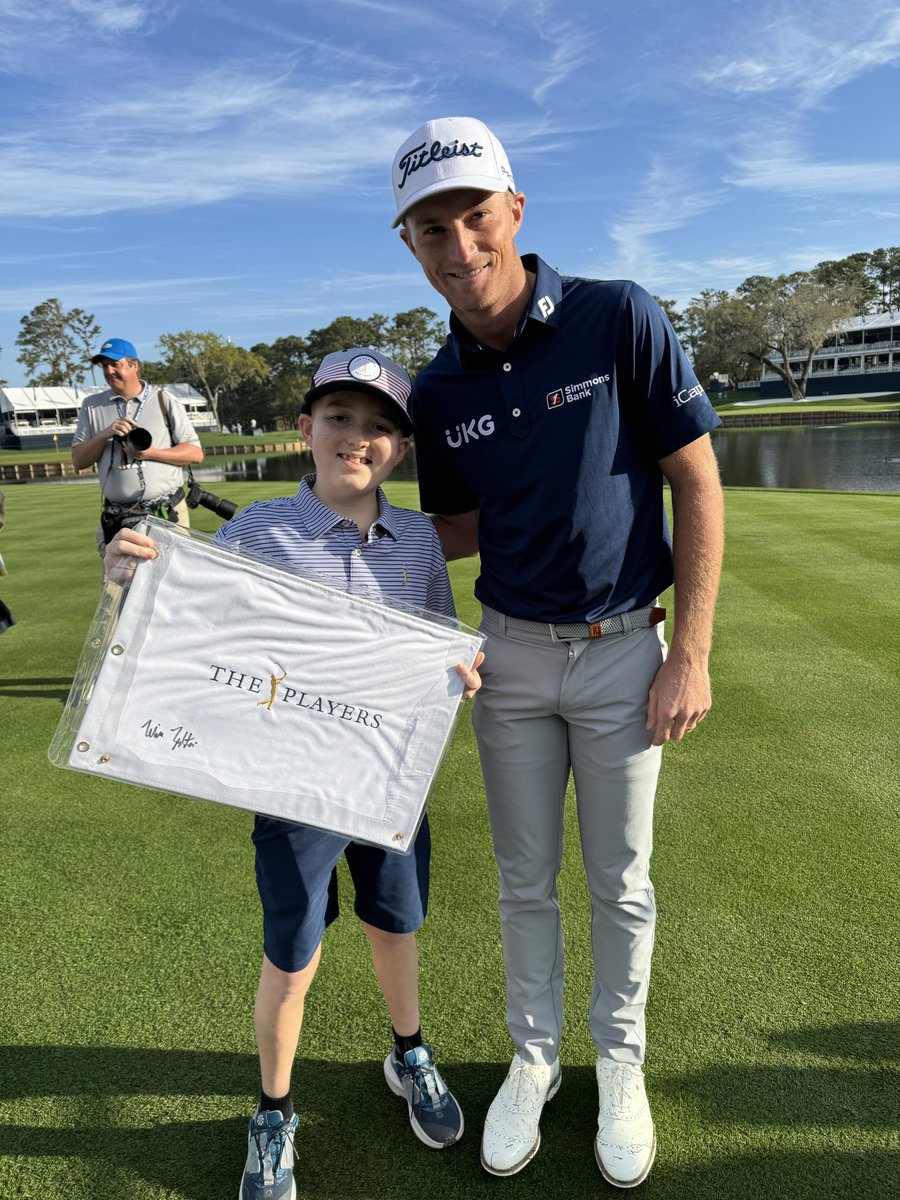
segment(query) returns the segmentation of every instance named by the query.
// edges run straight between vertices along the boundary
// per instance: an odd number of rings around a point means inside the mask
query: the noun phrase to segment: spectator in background
[[[133,344],[119,337],[105,341],[91,363],[100,364],[109,390],[87,397],[81,407],[72,446],[72,463],[78,471],[97,464],[103,504],[96,542],[102,557],[107,542],[122,526],[132,526],[149,514],[187,526],[190,522],[183,485],[183,467],[202,462],[204,455],[199,438],[181,403],[167,392],[140,380],[140,362]]]
[[[15,620],[7,606],[0,599],[0,633],[2,633],[15,624]],[[0,489],[0,530],[5,524],[5,497],[3,491]],[[1,554],[0,557],[0,576],[6,575],[6,568]]]

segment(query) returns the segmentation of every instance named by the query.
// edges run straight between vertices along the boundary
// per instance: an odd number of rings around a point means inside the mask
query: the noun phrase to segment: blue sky
[[[900,89],[900,10],[895,0],[848,6],[844,1],[636,0],[627,5],[600,0],[456,0],[453,5],[392,0],[0,0],[0,379],[25,382],[14,344],[21,316],[48,296],[94,312],[105,335],[131,338],[145,358],[155,358],[160,333],[209,328],[245,346],[324,325],[340,314],[393,313],[422,304],[447,315],[394,230],[389,167],[395,149],[423,120],[440,115],[477,115],[503,140],[527,204],[519,244],[568,274],[634,278],[656,294],[685,301],[705,287],[733,288],[751,273],[773,274],[900,242],[900,142],[896,118]]]

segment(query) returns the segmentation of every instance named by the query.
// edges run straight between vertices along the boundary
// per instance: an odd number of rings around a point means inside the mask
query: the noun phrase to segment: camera
[[[129,450],[134,453],[140,453],[145,451],[151,447],[152,443],[152,437],[149,431],[141,427],[137,426],[124,435],[120,435],[116,436],[115,440],[121,443]]]
[[[202,489],[196,481],[192,480],[188,491],[185,497],[186,502],[189,508],[195,508],[201,505],[211,511],[224,520],[228,520],[236,514],[238,508],[237,504]]]

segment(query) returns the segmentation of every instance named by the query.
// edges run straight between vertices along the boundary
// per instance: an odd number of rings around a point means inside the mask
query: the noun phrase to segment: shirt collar
[[[126,405],[130,403],[138,403],[141,407],[149,396],[150,384],[144,381],[139,381],[142,385],[140,391],[134,396],[126,399],[113,389],[109,389],[113,399],[118,404]]]
[[[535,254],[522,255],[522,265],[536,276],[532,293],[519,321],[514,338],[516,341],[528,328],[529,333],[542,327],[554,328],[558,325],[560,305],[562,297],[562,283],[560,275]],[[482,348],[452,311],[449,319],[450,339],[458,359],[465,353],[503,353],[490,348]]]
[[[297,508],[311,537],[320,538],[332,530],[344,528],[345,518],[334,512],[319,499],[312,490],[316,477],[314,473],[303,477],[299,489],[291,501]],[[380,514],[373,525],[376,535],[387,534],[397,541],[399,536],[391,507],[383,491],[379,486],[376,495]]]

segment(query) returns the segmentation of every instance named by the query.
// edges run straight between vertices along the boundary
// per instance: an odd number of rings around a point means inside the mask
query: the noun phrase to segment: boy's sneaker
[[[296,1113],[286,1122],[280,1110],[263,1110],[256,1113],[249,1123],[248,1155],[238,1200],[296,1200],[296,1187],[293,1174],[294,1156],[294,1138],[298,1123]]]
[[[595,1141],[595,1155],[601,1174],[608,1183],[621,1188],[635,1188],[647,1178],[656,1155],[656,1138],[641,1067],[600,1057],[597,1063],[599,1098],[598,1132]]]
[[[415,1135],[428,1147],[439,1150],[454,1145],[463,1134],[464,1121],[461,1109],[434,1064],[431,1047],[425,1044],[408,1051],[401,1057],[395,1045],[384,1061],[384,1074],[389,1087],[395,1095],[406,1097],[410,1122]]]
[[[561,1075],[558,1058],[551,1066],[528,1064],[516,1053],[507,1076],[489,1108],[484,1125],[481,1150],[481,1163],[486,1171],[496,1176],[510,1176],[521,1170],[537,1153],[541,1141],[539,1124],[544,1105],[555,1096],[560,1087]]]

